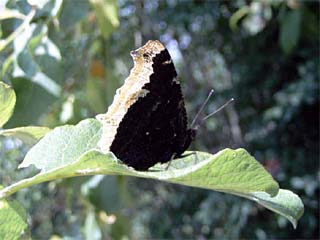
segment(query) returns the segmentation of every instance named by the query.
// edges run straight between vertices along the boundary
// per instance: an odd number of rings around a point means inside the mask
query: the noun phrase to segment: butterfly
[[[117,90],[112,103],[109,107],[107,113],[97,115],[97,119],[102,123],[102,136],[98,145],[103,152],[112,151],[118,159],[137,170],[146,170],[157,163],[165,163],[177,158],[181,157],[182,153],[188,148],[195,135],[195,130],[187,128],[187,119],[183,96],[180,84],[177,78],[177,74],[169,52],[159,40],[150,40],[143,46],[135,50],[130,52],[134,62],[134,66],[131,70],[123,85]]]

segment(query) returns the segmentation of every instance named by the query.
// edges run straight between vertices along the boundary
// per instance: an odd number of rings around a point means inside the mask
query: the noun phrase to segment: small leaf
[[[118,15],[118,5],[116,0],[110,0],[106,1],[102,0],[89,0],[92,5],[95,12],[100,30],[104,38],[108,38],[111,33],[120,25],[120,23]]]
[[[60,14],[59,15],[59,20],[60,26],[63,26],[64,31],[67,31],[74,28],[76,24],[86,17],[89,11],[90,7],[88,1],[63,1]]]
[[[250,8],[247,6],[245,6],[239,9],[230,17],[229,22],[229,26],[233,31],[237,29],[238,28],[238,24],[240,20],[250,13]]]
[[[36,46],[34,54],[39,56],[42,55],[47,56],[45,57],[50,57],[58,61],[62,60],[61,59],[61,56],[59,48],[46,36],[44,37],[43,37],[40,43]]]
[[[22,32],[14,41],[14,65],[13,77],[24,77],[29,80],[40,85],[44,89],[54,96],[59,96],[61,91],[61,87],[57,83],[55,78],[50,78],[47,74],[43,72],[42,65],[43,61],[37,62],[37,55],[40,56],[46,52],[46,57],[53,57],[56,59],[60,59],[60,53],[57,47],[49,40],[47,36],[48,32],[48,27],[45,25],[40,25],[32,24]]]
[[[0,82],[0,127],[2,127],[10,118],[13,112],[16,101],[16,96],[14,90],[8,85],[2,82]]]
[[[30,4],[32,6],[36,6],[38,8],[43,8],[45,4],[46,5],[49,1],[50,0],[27,0],[28,4]]]
[[[50,129],[46,127],[29,126],[27,127],[21,127],[10,129],[0,130],[0,135],[7,136],[15,137],[18,138],[24,142],[28,144],[33,144],[39,140],[41,138],[47,133],[51,130]]]
[[[2,8],[4,9],[1,9],[0,20],[2,20],[12,18],[25,19],[26,16],[18,11],[19,10],[14,10],[6,8]]]
[[[2,199],[1,201],[0,199],[0,239],[21,239],[21,237],[27,229],[28,226],[26,220],[26,212],[24,208],[16,201],[12,200],[6,200]]]
[[[2,40],[0,40],[0,52],[3,50],[23,32],[29,25],[36,12],[36,10],[37,9],[33,8],[24,19],[23,23],[17,28],[16,28],[14,32],[9,35],[6,39]]]
[[[49,133],[37,144],[28,152],[24,160],[19,166],[19,168],[28,167],[26,166],[33,165],[43,171],[47,171],[67,165],[75,161],[85,152],[95,147],[97,141],[100,137],[100,124],[96,121],[92,119],[87,119],[74,126],[68,126],[58,127]]]
[[[13,63],[13,56],[12,54],[8,56],[7,56],[5,60],[3,62],[1,68],[1,72],[0,79],[4,79],[5,74],[6,74],[12,65]],[[0,30],[0,38],[1,36],[1,28]]]
[[[51,109],[50,108],[56,99],[50,94],[37,84],[34,83],[25,78],[13,78],[11,80],[12,84],[17,96],[19,96],[16,101],[15,110],[12,116],[9,121],[6,125],[7,128],[13,128],[17,126],[22,126],[33,125],[37,123],[41,117],[45,116]]]
[[[95,214],[94,211],[89,211],[89,212],[86,217],[84,229],[85,235],[86,236],[85,239],[99,240],[102,238],[102,234],[98,224],[96,220]]]
[[[288,54],[292,52],[292,51],[296,46],[298,42],[300,35],[301,12],[301,11],[302,10],[298,9],[296,10],[292,10],[288,12],[287,11],[281,20],[280,31],[280,45],[284,52]]]
[[[86,96],[88,104],[93,111],[98,112],[103,112],[106,110],[105,105],[105,95],[104,97],[105,92],[102,90],[106,88],[103,81],[99,81],[99,79],[95,78],[88,78],[86,82]]]
[[[16,66],[16,70],[19,68],[20,71],[23,71],[18,74],[14,74],[15,77],[25,77],[35,83],[38,84],[49,93],[56,97],[59,96],[59,95],[61,91],[61,87],[51,78],[44,73],[43,73],[40,65],[35,61],[34,56],[29,51],[25,50],[19,54],[19,55],[17,59],[18,61],[17,62],[19,66]]]

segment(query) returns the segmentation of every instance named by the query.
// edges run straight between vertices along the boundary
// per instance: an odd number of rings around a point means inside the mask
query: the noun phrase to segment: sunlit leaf
[[[32,164],[36,167],[44,172],[67,165],[75,161],[85,152],[95,147],[97,141],[100,137],[100,124],[96,121],[92,119],[81,121],[77,126],[65,126],[56,128],[48,134],[36,145],[28,152],[24,160],[19,166],[19,168],[27,167]]]
[[[100,30],[103,36],[106,38],[118,27],[120,23],[118,15],[118,5],[116,0],[110,0],[106,1],[102,0],[89,0],[92,5],[96,14],[97,19]]]
[[[42,1],[36,0],[28,0],[30,3],[30,5],[36,5],[37,7],[37,17],[55,17],[58,15],[59,11],[60,10],[63,3],[63,0],[40,0]]]
[[[8,45],[22,34],[25,30],[29,28],[30,24],[30,23],[36,12],[36,9],[31,9],[27,16],[25,18],[21,25],[14,30],[6,39],[0,41],[0,52],[5,49]]]
[[[47,91],[51,94],[58,97],[62,88],[56,83],[55,79],[50,78],[47,74],[44,73],[41,66],[41,62],[37,63],[36,55],[44,55],[55,58],[59,60],[61,58],[59,50],[53,43],[53,42],[48,39],[47,34],[48,28],[44,25],[39,25],[31,24],[28,28],[19,35],[14,41],[14,66],[13,77],[23,77],[38,84]]]
[[[13,112],[16,101],[16,96],[14,90],[8,85],[2,82],[0,82],[0,127],[1,127],[8,121],[11,116]]]
[[[51,0],[27,0],[27,1],[30,5],[35,6],[38,8],[42,8]]]
[[[86,238],[86,239],[99,240],[100,240],[102,236],[101,231],[95,217],[95,213],[92,211],[90,211],[87,215],[86,217],[84,229],[85,234]]]
[[[0,20],[2,20],[10,18],[14,18],[25,19],[26,16],[25,15],[21,13],[17,10],[5,8],[3,9],[1,9]]]
[[[33,144],[39,140],[41,138],[47,133],[51,130],[50,129],[46,127],[28,126],[26,127],[19,127],[17,128],[0,130],[0,135],[14,137],[18,138],[24,142],[28,144]]]
[[[24,208],[16,201],[12,200],[7,200],[3,199],[1,200],[0,201],[0,239],[12,239],[12,240],[16,239],[20,239],[27,229],[28,226],[26,220],[26,212]]]
[[[43,55],[52,57],[56,59],[57,60],[61,60],[61,56],[60,51],[56,45],[46,36],[44,37],[43,37],[41,41],[37,46],[34,53],[36,55]]]
[[[1,79],[3,79],[5,75],[12,65],[13,61],[13,56],[12,54],[6,58],[3,63],[1,67]]]

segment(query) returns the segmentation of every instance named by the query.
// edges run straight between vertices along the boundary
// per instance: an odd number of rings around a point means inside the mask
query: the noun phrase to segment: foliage
[[[210,88],[215,88],[217,95],[207,108],[208,113],[232,96],[236,99],[235,103],[202,124],[193,148],[214,153],[226,147],[244,147],[258,159],[281,185],[298,193],[306,207],[306,211],[295,231],[281,217],[271,214],[244,200],[231,196],[208,191],[146,180],[121,177],[108,177],[76,178],[34,186],[28,191],[20,191],[14,196],[29,210],[31,235],[35,238],[49,238],[54,234],[66,237],[93,236],[94,228],[96,238],[103,236],[132,236],[136,238],[295,238],[319,238],[318,200],[319,184],[317,180],[318,171],[319,141],[318,111],[319,107],[319,59],[317,55],[319,51],[319,3],[315,1],[267,1],[263,2],[221,1],[108,1],[105,6],[102,1],[80,0],[76,2],[59,0],[43,1],[6,1],[1,2],[0,27],[0,80],[12,86],[17,96],[14,113],[1,133],[18,137],[25,136],[26,145],[15,138],[1,138],[0,180],[4,186],[35,174],[35,169],[15,170],[31,144],[50,129],[42,128],[34,136],[30,124],[52,127],[65,124],[74,124],[85,118],[104,112],[112,100],[115,90],[128,74],[132,62],[128,53],[149,39],[159,39],[167,45],[174,59],[184,90],[189,116],[194,116]]]

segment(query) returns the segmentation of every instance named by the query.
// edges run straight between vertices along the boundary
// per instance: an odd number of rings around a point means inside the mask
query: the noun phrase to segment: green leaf
[[[27,229],[28,226],[26,220],[26,212],[24,208],[16,201],[12,200],[7,200],[3,199],[1,200],[0,201],[0,239],[21,239],[21,237]]]
[[[86,17],[89,11],[90,7],[90,6],[87,0],[79,0],[75,1],[63,1],[62,7],[61,8],[61,12],[59,15],[59,20],[60,26],[63,26],[65,32],[69,30],[74,29],[75,25]]]
[[[30,4],[32,6],[36,6],[36,7],[41,9],[42,8],[50,1],[48,0],[27,0],[28,4]]]
[[[51,107],[56,98],[50,94],[37,84],[34,83],[25,78],[13,78],[11,80],[15,91],[17,96],[18,96],[14,112],[8,123],[6,125],[7,128],[12,128],[18,126],[36,125],[39,119],[47,114],[51,110],[50,106]]]
[[[1,127],[8,121],[11,116],[13,112],[16,101],[16,96],[14,90],[8,85],[2,82],[0,82],[0,127]]]
[[[302,216],[304,212],[304,206],[302,201],[297,195],[292,192],[288,190],[280,189],[278,193],[275,197],[271,197],[267,194],[263,192],[260,192],[252,193],[253,197],[252,201],[253,200],[254,200],[265,207],[287,218],[293,225],[296,229],[298,218],[299,220]]]
[[[301,12],[301,11],[302,10],[296,9],[298,10],[292,10],[288,12],[285,13],[281,20],[280,31],[280,45],[284,52],[288,54],[292,52],[292,51],[296,46],[298,42],[300,35]]]
[[[238,26],[237,26],[239,21],[243,18],[250,13],[250,8],[247,6],[245,6],[239,9],[234,13],[233,14],[230,18],[229,21],[229,25],[232,30],[236,30]]]
[[[202,152],[188,152],[186,157],[173,160],[167,170],[167,164],[158,164],[146,172],[138,171],[122,163],[111,153],[103,154],[98,150],[94,149],[101,135],[101,126],[98,121],[91,119],[87,119],[74,126],[64,126],[56,128],[39,141],[28,153],[20,167],[26,167],[32,164],[42,171],[33,177],[23,180],[0,191],[0,198],[8,196],[21,189],[32,185],[51,180],[70,177],[102,174],[117,175],[123,175],[154,179],[189,186],[214,190],[241,196],[256,201],[266,207],[286,217],[292,222],[297,221],[303,212],[303,205],[289,198],[285,198],[283,193],[278,194],[279,188],[278,183],[274,181],[272,177],[246,150],[242,149],[233,150],[227,149],[221,151],[214,155]]]
[[[58,97],[61,91],[61,87],[57,83],[55,77],[51,78],[43,71],[42,64],[44,61],[37,62],[37,56],[45,56],[50,57],[54,59],[60,60],[61,56],[60,55],[59,49],[55,46],[53,42],[49,40],[47,36],[48,32],[48,27],[45,25],[41,25],[31,24],[28,29],[24,31],[19,35],[18,35],[14,41],[14,68],[13,77],[24,77],[29,80],[39,85],[51,94]]]
[[[96,220],[94,211],[90,211],[86,217],[84,229],[85,235],[86,236],[85,239],[99,240],[102,238],[102,234],[98,224]]]
[[[18,38],[21,33],[22,33],[29,27],[30,23],[36,12],[36,10],[37,9],[33,8],[24,19],[23,23],[18,27],[16,28],[14,32],[9,35],[5,40],[0,41],[0,52],[6,48],[10,43]]]
[[[0,135],[14,137],[18,138],[24,142],[28,144],[33,144],[41,139],[44,135],[50,131],[50,129],[46,127],[29,126],[27,127],[21,127],[10,129],[0,130]]]
[[[46,18],[50,17],[53,18],[57,17],[58,14],[63,2],[63,0],[28,0],[29,4],[37,7],[37,13],[36,17],[41,18]]]
[[[26,16],[25,15],[21,13],[17,10],[14,9],[14,10],[6,8],[2,9],[1,10],[0,20],[2,20],[12,18],[25,19]]]
[[[104,93],[105,95],[104,89],[106,88],[103,81],[100,81],[94,78],[88,78],[86,82],[86,96],[88,104],[93,111],[98,113],[99,112],[103,112],[106,110],[105,105],[105,98]]]
[[[68,125],[56,128],[45,136],[42,140],[29,151],[23,161],[19,166],[19,168],[27,167],[32,164],[36,167],[44,172],[67,165],[75,161],[85,152],[95,147],[97,142],[100,137],[100,125],[95,119],[88,119],[81,122],[76,126],[68,126]]]
[[[111,33],[120,25],[120,23],[118,15],[118,5],[116,0],[110,0],[106,1],[102,0],[89,0],[92,5],[95,12],[100,30],[104,38],[108,38]]]
[[[0,79],[4,79],[5,75],[8,71],[12,65],[14,59],[13,58],[13,54],[12,54],[8,56],[7,56],[3,63],[1,67],[1,71],[0,75],[1,73]],[[0,32],[0,36],[1,38],[1,34]],[[1,28],[0,31],[1,33]]]

